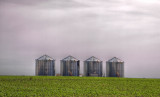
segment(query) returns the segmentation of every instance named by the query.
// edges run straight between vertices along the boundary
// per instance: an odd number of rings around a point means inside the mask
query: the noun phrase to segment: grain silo
[[[55,60],[49,56],[48,55],[44,55],[40,57],[41,58],[36,59],[36,75],[47,76],[55,76]]]
[[[84,61],[84,76],[96,76],[96,77],[100,76],[101,78],[102,74],[102,61],[97,58],[93,56],[88,59]]]
[[[106,76],[109,77],[124,77],[124,61],[121,60],[115,57],[113,57],[113,58],[107,61],[106,64]]]
[[[80,67],[79,63],[80,65],[80,61],[72,56],[69,56],[65,58],[60,61],[61,65],[60,67],[61,71],[61,75],[64,76],[79,76],[79,71]]]

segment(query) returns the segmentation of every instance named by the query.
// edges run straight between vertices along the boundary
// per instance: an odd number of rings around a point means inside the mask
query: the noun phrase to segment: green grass
[[[41,97],[48,96],[53,96],[60,97],[58,96],[68,97],[79,96],[84,97],[88,96],[92,97],[96,96],[105,97],[125,97],[123,96],[132,97],[136,97],[134,96],[143,97],[147,97],[151,96],[156,97],[160,96],[160,79],[150,79],[130,78],[119,78],[99,77],[62,77],[42,76],[0,76],[0,97],[5,97],[12,96],[17,97],[30,96],[28,97],[35,96],[43,96]]]

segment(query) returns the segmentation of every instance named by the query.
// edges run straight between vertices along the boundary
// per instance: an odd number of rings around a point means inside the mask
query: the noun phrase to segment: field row
[[[88,96],[99,96],[103,97],[110,96],[108,97],[122,96],[120,97],[127,96],[142,96],[144,97],[153,96],[157,97],[160,96],[160,79],[151,79],[121,78],[117,78],[97,77],[66,77],[40,76],[0,76],[0,97],[7,96],[14,96],[18,97],[27,96],[73,96],[83,96],[81,97]]]

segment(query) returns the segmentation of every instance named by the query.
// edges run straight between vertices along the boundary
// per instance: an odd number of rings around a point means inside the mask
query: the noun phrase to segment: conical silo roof
[[[65,57],[67,58],[61,59],[65,61],[71,60],[74,61],[80,61],[74,57],[69,55],[70,56]]]
[[[53,58],[47,55],[44,55],[40,57],[36,60],[55,60]]]
[[[116,57],[111,58],[113,59],[108,60],[108,62],[125,62],[120,59]]]
[[[84,61],[101,61],[101,60],[93,56],[91,57]]]

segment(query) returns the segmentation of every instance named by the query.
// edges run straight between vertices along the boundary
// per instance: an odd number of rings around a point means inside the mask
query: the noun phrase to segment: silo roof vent
[[[85,61],[101,61],[101,60],[93,56],[89,58]]]
[[[108,62],[125,62],[120,59],[116,57],[111,58],[113,59],[108,60]]]
[[[70,56],[65,57],[67,58],[61,59],[66,61],[70,60],[75,61],[80,61],[74,57],[69,55]]]
[[[55,60],[53,58],[45,54],[45,55],[42,56],[37,59],[38,60]]]

